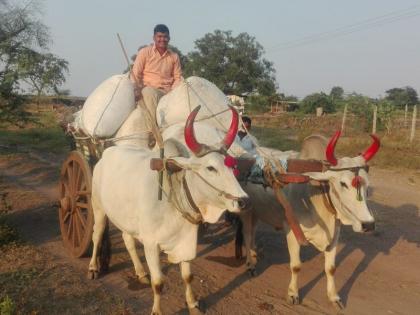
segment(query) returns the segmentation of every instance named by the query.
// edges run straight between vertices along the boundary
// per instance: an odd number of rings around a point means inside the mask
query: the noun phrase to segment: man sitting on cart
[[[139,50],[135,60],[131,74],[131,79],[135,85],[135,90],[136,102],[143,102],[138,104],[142,108],[147,109],[154,124],[156,121],[156,109],[160,98],[174,88],[181,80],[182,73],[179,55],[167,48],[170,38],[168,26],[162,24],[155,25],[153,39],[154,43]],[[151,131],[149,134],[149,146],[153,147],[155,140]],[[153,129],[151,125],[147,123],[149,130]]]

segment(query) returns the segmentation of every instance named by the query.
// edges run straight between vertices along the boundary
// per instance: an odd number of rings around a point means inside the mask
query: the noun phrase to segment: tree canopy
[[[331,97],[323,92],[319,92],[321,93],[314,93],[309,95],[304,98],[302,102],[300,107],[303,112],[306,113],[315,113],[317,107],[321,107],[323,108],[323,112],[328,113],[334,112],[335,111],[334,104],[331,99]]]
[[[418,103],[419,101],[417,92],[414,88],[407,86],[408,87],[400,88],[393,88],[386,91],[386,99],[392,103],[392,104],[398,108],[403,108],[406,104],[409,105],[414,105]]]
[[[46,52],[50,39],[48,29],[41,21],[39,6],[39,2],[35,0],[24,4],[20,4],[12,3],[7,0],[0,0],[0,120],[18,123],[28,118],[28,114],[20,108],[23,103],[23,99],[19,92],[23,81],[31,82],[35,75],[35,72],[42,70],[55,83],[49,86],[56,88],[64,82],[65,78],[63,72],[54,78],[52,74],[57,72],[57,64],[51,60],[53,56],[62,65],[61,69],[65,72],[68,66],[67,62]],[[42,86],[41,93],[46,88],[45,83],[38,86]]]
[[[47,92],[57,92],[59,87],[65,82],[65,75],[68,71],[68,62],[50,53],[43,54],[33,51],[28,51],[27,53],[20,55],[18,63],[19,70],[23,77],[23,80],[31,86],[33,90],[37,95],[38,102],[39,104],[39,99],[42,93]]]
[[[232,94],[241,95],[255,93],[262,95],[271,95],[275,93],[276,85],[274,76],[275,72],[272,62],[267,60],[262,57],[264,53],[263,47],[257,42],[255,38],[246,33],[240,33],[237,37],[233,36],[231,31],[226,31],[216,30],[195,41],[195,50],[187,55],[188,60],[184,68],[184,72],[185,76],[195,75],[203,77],[214,83],[226,94]]]

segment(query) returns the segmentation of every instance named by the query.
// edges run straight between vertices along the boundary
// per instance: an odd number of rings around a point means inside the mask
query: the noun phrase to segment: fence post
[[[417,105],[414,105],[413,111],[412,122],[410,137],[410,143],[413,142],[415,134],[416,123],[417,111]]]
[[[407,122],[408,108],[408,104],[405,104],[405,108],[404,123],[404,127],[407,128]]]
[[[347,113],[347,108],[348,104],[345,104],[342,120],[341,131],[342,134],[344,134],[345,125]]]
[[[374,105],[373,120],[372,130],[372,134],[376,134],[377,120],[377,105]]]

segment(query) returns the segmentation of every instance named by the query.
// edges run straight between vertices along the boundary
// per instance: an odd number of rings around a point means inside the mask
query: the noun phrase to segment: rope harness
[[[172,203],[180,214],[192,224],[198,224],[204,221],[203,220],[200,210],[194,201],[186,179],[186,171],[191,171],[202,181],[212,189],[217,192],[218,196],[222,196],[226,199],[236,201],[241,198],[234,196],[215,186],[208,181],[196,171],[189,167],[186,167],[172,160],[173,163],[183,170],[179,172],[172,172],[166,169],[166,157],[163,161],[164,168],[158,172],[165,172],[169,187],[169,192],[165,191],[161,185],[160,187],[169,201]]]

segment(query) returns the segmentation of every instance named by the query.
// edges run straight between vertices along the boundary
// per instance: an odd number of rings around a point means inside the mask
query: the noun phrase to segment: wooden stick
[[[412,122],[410,138],[410,142],[411,144],[414,140],[416,125],[417,109],[417,105],[414,105],[413,111]]]
[[[404,123],[404,127],[407,128],[407,124],[408,108],[408,104],[405,104],[405,108]]]
[[[344,132],[346,119],[347,113],[347,106],[349,105],[345,104],[343,115],[341,129],[341,133],[343,136]]]
[[[127,62],[128,67],[129,67],[131,73],[131,64],[130,62],[126,51],[120,36],[118,32],[117,35],[117,36],[122,50],[125,58]]]
[[[377,120],[377,105],[374,105],[373,120],[372,130],[372,134],[376,134]]]

